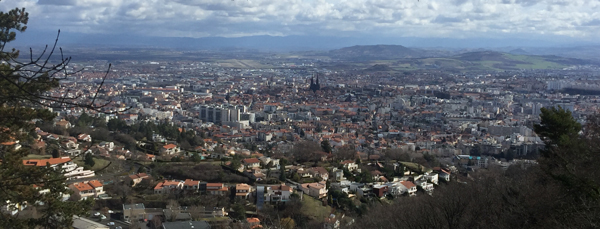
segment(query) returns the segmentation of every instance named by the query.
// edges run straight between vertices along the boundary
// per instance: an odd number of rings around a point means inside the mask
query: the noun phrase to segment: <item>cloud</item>
[[[346,36],[361,35],[386,36],[456,37],[509,35],[514,34],[536,35],[549,34],[573,37],[577,39],[599,39],[600,35],[597,22],[600,18],[600,1],[592,0],[405,0],[141,0],[3,0],[0,9],[4,11],[16,7],[26,7],[30,14],[30,28],[61,29],[74,32],[119,34],[126,33],[155,36],[178,36],[193,37],[220,36],[231,37],[251,35],[340,35]]]

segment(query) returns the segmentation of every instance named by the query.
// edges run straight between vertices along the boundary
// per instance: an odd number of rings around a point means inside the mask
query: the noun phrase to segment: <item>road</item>
[[[110,229],[114,229],[120,226],[124,229],[128,229],[130,228],[130,224],[124,222],[117,218],[115,218],[119,215],[113,213],[109,218],[107,215],[107,219],[102,220],[98,217],[91,216],[87,217],[86,218],[95,222],[97,222],[101,224],[106,225],[110,222],[114,222],[116,224],[113,226],[109,226]]]

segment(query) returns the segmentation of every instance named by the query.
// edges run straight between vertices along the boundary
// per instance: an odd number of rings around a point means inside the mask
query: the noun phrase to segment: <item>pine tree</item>
[[[49,57],[45,61],[32,57],[30,62],[18,62],[19,51],[15,49],[7,50],[6,44],[16,39],[16,32],[25,32],[29,14],[23,9],[16,8],[7,12],[0,12],[0,142],[23,141],[29,138],[28,134],[33,132],[34,126],[30,120],[40,120],[49,121],[53,119],[53,113],[46,109],[42,109],[41,99],[48,101],[60,101],[60,98],[50,97],[43,93],[58,85],[59,79],[56,74],[62,71],[69,60],[64,60],[56,66],[48,64]],[[73,215],[84,215],[92,204],[92,200],[82,201],[63,201],[63,196],[73,192],[65,186],[66,179],[60,170],[55,170],[49,166],[43,167],[23,165],[22,158],[29,152],[23,148],[16,150],[11,146],[5,146],[0,149],[0,195],[0,205],[9,211],[0,211],[0,227],[7,228],[68,228],[72,226]],[[7,212],[17,210],[22,207],[37,214],[27,213],[13,215]],[[76,104],[66,100],[64,104]],[[55,51],[52,47],[49,56]],[[48,190],[48,192],[39,193],[43,190]]]

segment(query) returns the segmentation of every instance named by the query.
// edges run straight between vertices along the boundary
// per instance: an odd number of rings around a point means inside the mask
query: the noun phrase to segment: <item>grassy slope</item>
[[[376,64],[384,64],[389,66],[394,71],[416,70],[430,68],[465,70],[486,70],[499,71],[506,70],[529,69],[558,69],[566,67],[568,66],[560,62],[562,62],[561,58],[555,57],[536,56],[528,55],[518,55],[503,53],[496,56],[489,57],[486,59],[482,57],[482,60],[466,61],[461,60],[456,57],[427,58],[417,59],[382,60],[376,60],[365,62],[356,62],[351,64],[357,68],[361,68],[365,69]]]
[[[109,161],[105,159],[99,158],[94,158],[95,163],[91,170],[95,171],[100,169],[103,168],[108,165]],[[75,163],[79,166],[84,166],[85,164],[81,157],[76,157],[78,158],[73,159],[74,164]]]
[[[517,68],[526,69],[554,69],[567,67],[568,66],[562,64],[550,61],[548,61],[545,57],[539,56],[520,55],[516,55],[504,53],[503,55],[508,59],[526,62],[531,63],[529,64],[517,64],[516,66]]]
[[[306,213],[309,216],[319,220],[325,219],[327,217],[332,213],[332,210],[330,206],[323,206],[321,202],[318,200],[312,197],[303,194],[302,207],[302,212]]]

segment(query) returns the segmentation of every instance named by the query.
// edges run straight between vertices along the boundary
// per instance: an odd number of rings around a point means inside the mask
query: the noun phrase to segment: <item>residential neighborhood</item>
[[[483,171],[499,169],[505,171],[510,167],[535,165],[544,145],[531,126],[539,121],[540,108],[559,106],[571,112],[573,118],[581,122],[598,108],[598,97],[560,93],[557,87],[580,85],[586,80],[566,77],[576,73],[567,69],[549,73],[540,71],[472,73],[458,74],[434,72],[423,73],[415,72],[399,81],[391,75],[344,70],[312,69],[287,67],[275,69],[230,68],[214,62],[166,61],[135,61],[116,65],[105,80],[95,102],[108,102],[99,111],[77,107],[52,110],[56,116],[52,122],[38,122],[29,142],[4,142],[1,146],[30,150],[23,162],[25,166],[49,166],[64,173],[66,184],[73,194],[64,196],[65,201],[95,199],[94,216],[80,219],[116,222],[123,228],[176,228],[179,221],[218,228],[241,224],[254,228],[268,225],[263,221],[294,209],[307,214],[304,221],[294,221],[295,225],[340,228],[350,225],[376,202],[390,203],[402,198],[436,195],[436,189],[450,184],[472,182],[472,176]],[[86,102],[96,86],[102,63],[73,63],[86,69],[73,75],[50,93],[80,93],[79,101]],[[314,59],[289,59],[297,65],[314,65]],[[27,210],[23,207],[9,214]]]

